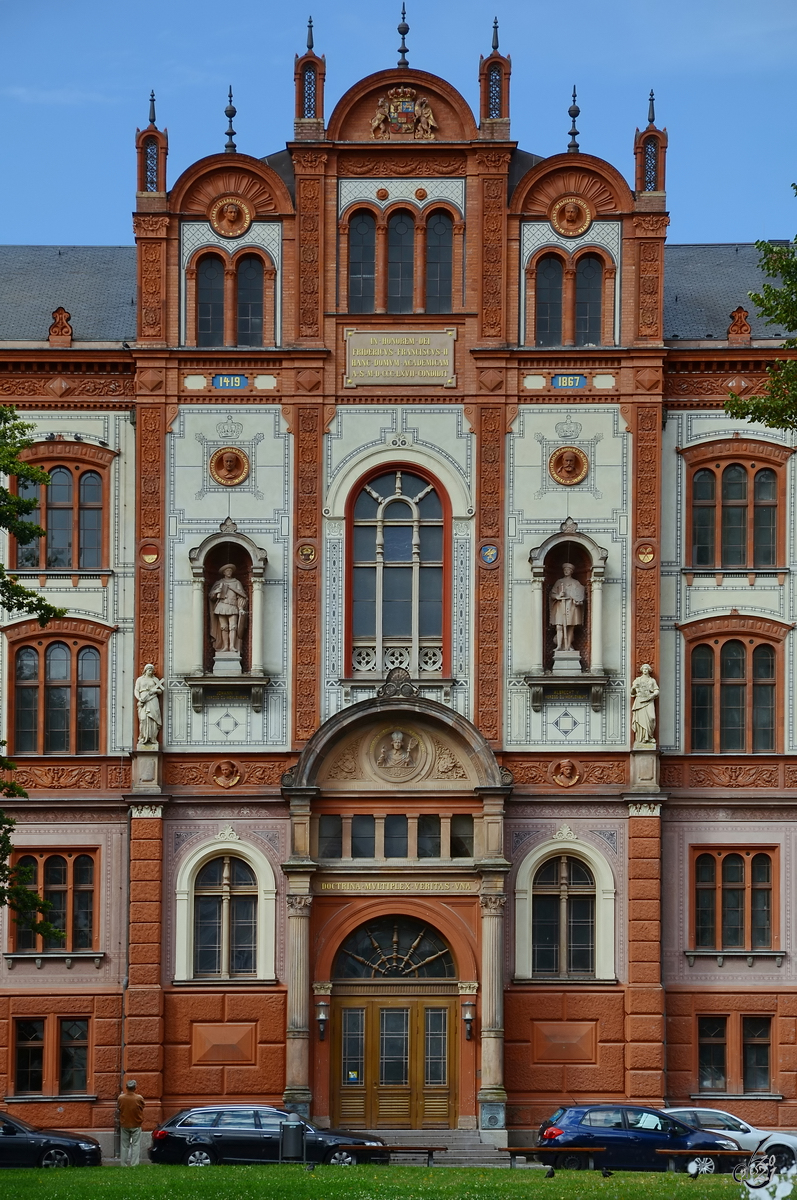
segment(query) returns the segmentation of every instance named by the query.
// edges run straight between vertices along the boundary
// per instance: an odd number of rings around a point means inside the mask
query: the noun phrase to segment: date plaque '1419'
[[[458,330],[453,328],[440,331],[418,330],[364,331],[353,329],[345,329],[346,358],[345,387],[457,387],[453,352]]]

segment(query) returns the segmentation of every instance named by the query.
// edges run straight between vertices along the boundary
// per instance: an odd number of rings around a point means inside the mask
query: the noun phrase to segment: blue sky
[[[0,243],[129,244],[135,184],[133,142],[136,126],[146,125],[150,87],[158,94],[158,124],[170,129],[169,184],[194,160],[224,148],[226,87],[234,86],[239,150],[259,156],[276,151],[292,136],[294,53],[303,51],[308,11],[314,16],[317,51],[327,58],[327,117],[339,96],[360,76],[397,64],[399,4],[375,5],[372,0],[308,0],[308,10],[257,0],[245,4],[204,0],[163,0],[151,5],[120,0],[31,0],[25,5],[0,4],[0,124],[4,185],[0,191]],[[797,230],[797,203],[789,186],[797,177],[795,158],[797,10],[794,0],[669,0],[666,4],[636,0],[572,1],[554,4],[513,0],[408,0],[410,65],[445,76],[476,108],[479,53],[489,54],[493,15],[499,17],[501,49],[512,56],[512,135],[524,149],[547,156],[566,149],[570,90],[578,85],[582,150],[607,158],[632,181],[634,128],[646,122],[648,91],[657,92],[657,123],[669,128],[668,201],[671,215],[670,242],[751,241],[759,237],[792,238]]]

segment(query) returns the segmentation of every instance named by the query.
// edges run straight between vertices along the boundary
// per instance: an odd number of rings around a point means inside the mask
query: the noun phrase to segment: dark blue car
[[[589,1167],[629,1170],[664,1171],[672,1160],[678,1170],[686,1170],[689,1164],[695,1164],[690,1170],[701,1174],[732,1170],[735,1163],[746,1157],[734,1140],[691,1127],[656,1109],[635,1106],[602,1104],[560,1108],[540,1126],[538,1154],[542,1162],[558,1168],[585,1169]],[[711,1153],[718,1151],[739,1150],[739,1160],[732,1155]],[[591,1147],[597,1148],[592,1157],[588,1152]],[[669,1155],[657,1151],[670,1151]]]

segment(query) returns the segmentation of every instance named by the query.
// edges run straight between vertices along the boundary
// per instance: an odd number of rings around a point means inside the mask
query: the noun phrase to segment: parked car
[[[777,1168],[782,1171],[797,1163],[797,1135],[784,1132],[759,1129],[733,1115],[722,1110],[691,1107],[669,1107],[663,1110],[693,1127],[732,1137],[746,1152],[760,1149],[762,1153],[774,1155]]]
[[[280,1141],[281,1125],[294,1115],[271,1106],[255,1105],[217,1105],[183,1110],[153,1130],[149,1157],[153,1163],[172,1164],[182,1163],[189,1166],[244,1163],[274,1163],[280,1161]],[[307,1121],[302,1121],[306,1139],[307,1162],[349,1166],[359,1163],[388,1163],[389,1155],[381,1139],[342,1131],[320,1128]],[[342,1149],[354,1145],[356,1150]]]
[[[100,1166],[103,1161],[99,1142],[93,1137],[57,1129],[42,1128],[30,1124],[17,1117],[2,1113],[0,1117],[0,1167],[45,1167]]]
[[[668,1163],[667,1155],[656,1151],[694,1151],[694,1156],[679,1154],[674,1158],[679,1170],[694,1162],[697,1173],[711,1173],[729,1170],[745,1156],[741,1151],[738,1158],[728,1155],[712,1155],[712,1151],[740,1149],[735,1139],[693,1128],[660,1110],[636,1106],[603,1104],[560,1108],[540,1126],[538,1154],[542,1162],[565,1169],[583,1169],[589,1165],[589,1153],[568,1152],[568,1147],[587,1149],[592,1146],[605,1148],[594,1156],[594,1166],[630,1170],[666,1171]]]

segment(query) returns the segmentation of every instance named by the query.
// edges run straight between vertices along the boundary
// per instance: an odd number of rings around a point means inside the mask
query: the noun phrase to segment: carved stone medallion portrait
[[[548,467],[550,475],[555,482],[565,486],[571,486],[582,482],[587,476],[589,469],[589,461],[586,454],[580,449],[570,446],[566,446],[556,450],[550,457]]]
[[[236,195],[226,195],[215,200],[210,207],[208,214],[210,223],[214,230],[222,236],[232,238],[239,237],[247,231],[252,223],[253,215],[249,202]]]
[[[240,781],[241,777],[240,771],[237,764],[231,760],[222,760],[216,766],[213,773],[213,779],[216,784],[221,787],[227,789],[234,787]]]
[[[554,229],[563,236],[572,237],[580,236],[587,231],[592,222],[594,215],[589,204],[581,197],[572,195],[561,198],[555,202],[551,209],[550,216],[550,222]]]
[[[572,760],[566,759],[560,761],[555,764],[552,772],[552,778],[559,786],[567,788],[571,787],[579,782],[581,775],[575,763]]]
[[[370,748],[370,764],[377,774],[384,778],[404,781],[418,773],[426,763],[427,749],[424,741],[419,735],[408,729],[394,726],[388,729],[384,729],[372,740]]]
[[[209,473],[215,482],[224,486],[237,486],[246,480],[250,472],[250,465],[247,455],[237,447],[227,446],[215,451],[211,457],[209,465]]]

